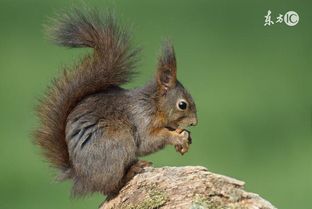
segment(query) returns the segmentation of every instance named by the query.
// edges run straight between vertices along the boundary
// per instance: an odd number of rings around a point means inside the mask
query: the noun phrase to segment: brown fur
[[[72,195],[77,196],[82,196],[96,191],[111,197],[116,194],[129,178],[142,169],[147,164],[138,162],[138,157],[149,154],[161,149],[168,144],[174,145],[177,151],[183,154],[188,150],[190,137],[189,132],[184,129],[190,125],[196,125],[197,121],[195,104],[191,96],[177,79],[177,71],[175,54],[172,44],[168,42],[165,43],[160,57],[155,79],[143,87],[129,90],[119,87],[130,79],[137,59],[138,48],[131,48],[128,32],[119,26],[111,15],[103,17],[94,11],[88,14],[74,10],[54,22],[53,26],[48,29],[52,39],[55,43],[69,47],[90,47],[94,49],[93,54],[88,55],[71,70],[65,69],[59,79],[55,80],[40,103],[38,109],[38,116],[40,120],[40,126],[35,133],[35,141],[42,149],[49,162],[61,171],[60,179],[72,179],[73,183]],[[179,109],[177,105],[181,100],[188,103],[187,109]]]
[[[70,47],[81,47],[83,46],[94,47],[94,56],[87,55],[73,70],[65,69],[63,75],[53,82],[38,106],[37,111],[41,123],[41,127],[35,131],[35,143],[39,145],[43,150],[44,154],[52,165],[63,170],[70,167],[71,163],[68,154],[67,146],[65,140],[65,129],[67,117],[71,111],[85,96],[102,91],[111,86],[117,86],[127,82],[133,73],[137,58],[138,48],[131,48],[129,35],[124,28],[117,26],[116,22],[111,15],[104,17],[105,21],[99,22],[100,16],[95,10],[90,14],[84,14],[77,10],[74,11],[54,21],[53,26],[48,29],[51,39],[58,44],[64,45]],[[98,23],[97,25],[89,24],[93,22]]]

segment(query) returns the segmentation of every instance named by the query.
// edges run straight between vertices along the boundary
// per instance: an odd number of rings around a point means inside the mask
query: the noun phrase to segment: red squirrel
[[[93,52],[88,54],[71,69],[66,68],[61,76],[53,81],[45,95],[41,100],[37,110],[40,126],[35,132],[35,143],[41,147],[44,155],[52,166],[60,170],[59,180],[72,179],[73,183],[72,194],[77,197],[96,192],[111,196],[117,193],[123,185],[137,173],[142,171],[143,167],[150,163],[138,160],[139,156],[144,156],[162,149],[166,145],[173,145],[182,154],[188,151],[191,138],[189,131],[185,130],[188,126],[197,124],[196,106],[190,94],[177,79],[177,67],[175,53],[172,45],[168,40],[164,43],[158,61],[155,78],[144,86],[139,88],[127,89],[119,87],[132,79],[139,56],[140,49],[132,45],[130,36],[126,28],[118,24],[113,15],[109,14],[103,15],[96,11],[83,12],[79,10],[73,10],[59,17],[49,29],[49,35],[53,42],[59,45],[71,48],[84,47],[92,48]]]

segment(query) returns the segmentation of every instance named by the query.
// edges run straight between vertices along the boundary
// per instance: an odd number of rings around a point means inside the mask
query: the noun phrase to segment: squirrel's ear
[[[168,40],[164,44],[162,52],[159,58],[158,64],[158,68],[156,77],[159,88],[162,93],[166,93],[168,89],[175,87],[177,78],[176,77],[176,61],[174,49],[172,45]]]

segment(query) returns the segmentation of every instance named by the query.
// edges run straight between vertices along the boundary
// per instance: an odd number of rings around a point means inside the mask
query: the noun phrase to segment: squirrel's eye
[[[185,101],[181,100],[182,101],[179,101],[177,105],[180,110],[185,110],[187,107],[187,103]]]

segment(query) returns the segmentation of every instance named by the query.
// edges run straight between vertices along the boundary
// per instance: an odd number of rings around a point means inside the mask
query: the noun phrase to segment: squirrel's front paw
[[[176,151],[178,152],[182,155],[186,153],[187,152],[192,141],[191,139],[190,132],[186,130],[183,130],[182,132],[178,134],[177,141],[177,143],[175,145]]]

